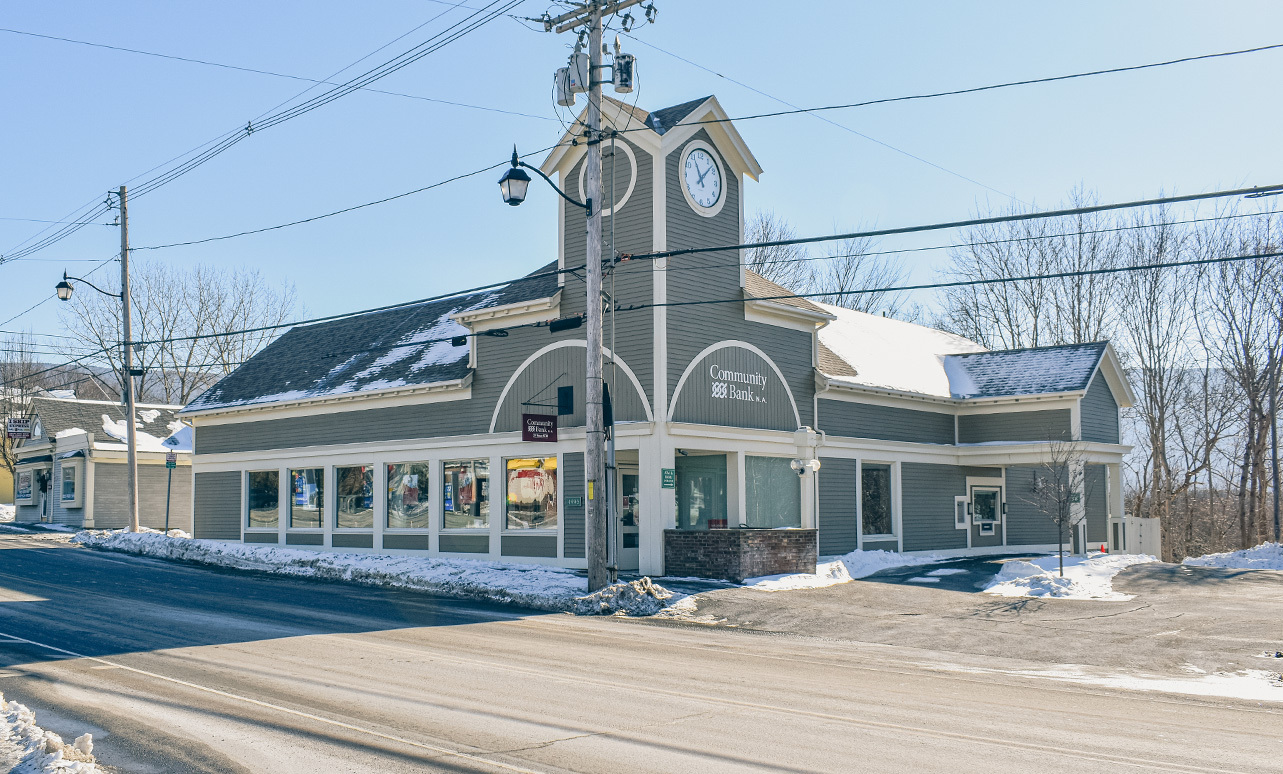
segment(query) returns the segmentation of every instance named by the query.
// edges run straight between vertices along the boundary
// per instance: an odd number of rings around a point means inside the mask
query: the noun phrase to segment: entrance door
[[[972,547],[998,546],[1003,544],[1002,513],[1002,492],[1000,487],[973,487],[971,493],[972,515]]]
[[[619,522],[617,532],[619,543],[617,547],[618,564],[619,570],[634,571],[639,570],[639,522],[641,515],[639,500],[640,477],[636,469],[620,469],[620,484],[618,490],[620,496],[619,507]]]

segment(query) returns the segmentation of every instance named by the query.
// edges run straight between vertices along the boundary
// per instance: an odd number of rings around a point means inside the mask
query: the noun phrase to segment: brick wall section
[[[759,530],[722,529],[703,531],[669,529],[664,534],[665,574],[671,576],[722,579],[738,583],[747,578],[788,573],[814,573],[817,560],[817,531],[813,529]]]

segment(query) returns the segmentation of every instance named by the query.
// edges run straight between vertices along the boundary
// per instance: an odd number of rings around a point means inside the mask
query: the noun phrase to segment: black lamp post
[[[525,200],[529,184],[532,178],[524,172],[522,168],[533,170],[541,177],[559,194],[570,203],[585,210],[589,217],[592,213],[592,202],[591,198],[582,203],[572,198],[563,191],[545,174],[537,167],[529,165],[521,161],[514,145],[511,161],[511,166],[500,179],[499,183],[504,202],[512,206],[518,206]]]

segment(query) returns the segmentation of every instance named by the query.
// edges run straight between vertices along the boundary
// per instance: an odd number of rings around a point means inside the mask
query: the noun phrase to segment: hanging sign
[[[532,442],[556,442],[558,438],[558,415],[530,414],[522,414],[522,440]]]
[[[11,439],[16,440],[29,440],[32,436],[32,422],[31,418],[25,417],[8,417],[6,423],[6,436]]]

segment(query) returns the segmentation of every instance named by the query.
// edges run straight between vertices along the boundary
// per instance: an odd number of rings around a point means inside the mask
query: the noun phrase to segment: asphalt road
[[[1089,687],[1013,674],[1025,662],[936,648],[890,647],[842,637],[748,631],[731,627],[548,615],[410,593],[224,572],[101,553],[28,537],[0,536],[0,691],[35,708],[41,724],[68,737],[92,730],[100,762],[126,772],[708,772],[735,771],[832,772],[1278,772],[1283,753],[1280,707],[1241,701]]]

